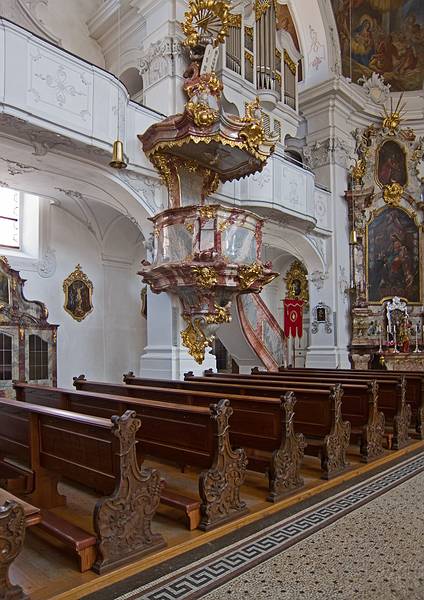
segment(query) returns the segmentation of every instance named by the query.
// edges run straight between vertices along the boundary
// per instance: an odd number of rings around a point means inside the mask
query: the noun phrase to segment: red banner
[[[286,337],[297,337],[301,338],[303,333],[303,310],[304,302],[303,300],[286,298],[284,301],[284,333]]]

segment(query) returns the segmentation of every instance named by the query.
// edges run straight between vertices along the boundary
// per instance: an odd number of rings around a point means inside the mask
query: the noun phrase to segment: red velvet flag
[[[284,301],[284,333],[286,337],[297,337],[301,338],[303,333],[303,310],[304,302],[303,300],[286,298]]]

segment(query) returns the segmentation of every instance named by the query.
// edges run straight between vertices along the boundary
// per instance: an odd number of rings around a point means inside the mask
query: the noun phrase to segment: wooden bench
[[[247,512],[246,504],[240,499],[240,488],[244,480],[247,462],[246,455],[243,449],[232,450],[229,437],[229,420],[232,414],[232,409],[228,400],[223,400],[222,396],[215,398],[216,404],[209,403],[203,407],[184,404],[168,403],[146,400],[134,406],[129,404],[126,398],[122,397],[112,401],[110,396],[103,394],[79,392],[45,386],[33,386],[26,384],[14,383],[17,400],[68,410],[78,413],[107,417],[116,414],[124,414],[127,409],[136,410],[144,425],[137,434],[142,443],[141,452],[156,459],[183,465],[190,465],[204,470],[200,473],[199,480],[200,508],[201,517],[199,527],[204,530],[212,529]],[[166,491],[161,494],[162,501],[176,508],[184,509],[190,526],[194,527],[199,520],[199,506],[194,498],[186,498],[182,506],[182,494]]]
[[[64,504],[65,498],[58,493],[57,484],[60,476],[82,484],[96,491],[101,491],[108,495],[97,502],[93,517],[93,524],[97,549],[97,559],[92,568],[98,573],[102,573],[137,559],[145,554],[165,545],[161,536],[152,532],[151,523],[160,500],[161,480],[157,470],[139,468],[136,453],[136,433],[141,425],[134,412],[128,411],[121,416],[113,416],[111,420],[94,417],[34,404],[0,399],[0,454],[21,461],[24,467],[32,469],[34,488],[27,499],[40,508],[50,508]],[[92,536],[86,532],[84,538],[78,529],[67,522],[44,512],[41,527],[53,534],[77,552],[82,566],[87,569],[94,558]]]
[[[400,381],[402,377],[405,377],[407,386],[407,402],[411,405],[412,413],[412,417],[416,432],[421,439],[424,439],[424,373],[419,371],[406,372],[382,370],[332,369],[286,369],[280,368],[280,372],[297,374],[305,376],[305,374],[320,378],[320,374],[334,373],[339,373],[348,375],[350,377],[379,379],[396,379]],[[254,369],[254,371],[265,373],[258,369]],[[273,376],[273,373],[264,372],[269,375]]]
[[[12,584],[9,577],[9,570],[13,562],[21,552],[24,541],[26,528],[30,527],[39,523],[41,519],[40,510],[10,493],[0,487],[0,523],[1,541],[0,564],[0,598],[7,600],[22,600],[29,599],[20,586]]]
[[[229,393],[225,395],[231,402],[234,413],[230,435],[233,444],[250,449],[271,452],[282,449],[285,438],[285,421],[282,408],[284,394],[293,391],[297,401],[294,417],[294,432],[303,434],[307,439],[306,453],[320,456],[324,479],[328,479],[342,472],[347,466],[346,451],[350,441],[350,424],[343,421],[341,414],[343,390],[338,386],[333,386],[332,390],[305,390],[300,387],[293,390],[285,389],[279,396],[269,397],[257,395],[251,396]],[[185,382],[175,382],[188,389],[175,389],[169,381],[163,381],[163,387],[137,386],[88,381],[80,376],[74,379],[74,384],[78,389],[93,393],[119,394],[138,399],[147,398],[167,402],[181,402],[201,406],[206,405],[223,395],[209,388],[206,381],[205,390],[201,393]],[[263,473],[269,465],[249,455],[249,468]],[[272,479],[269,486],[272,490]]]
[[[384,452],[383,444],[384,438],[384,417],[378,406],[379,399],[378,387],[371,384],[360,383],[343,385],[342,419],[351,423],[351,440],[359,445],[362,462],[368,462],[377,458]],[[298,399],[302,397],[297,390],[302,387],[303,394],[307,391],[327,390],[328,394],[335,383],[315,382],[286,382],[281,386],[281,382],[269,380],[270,385],[259,384],[254,380],[232,379],[218,378],[194,377],[192,373],[187,373],[185,381],[162,381],[162,386],[183,389],[188,392],[192,390],[203,391],[210,390],[219,394],[225,394],[228,398],[230,394],[272,397],[279,398],[290,389],[294,389]],[[136,378],[137,386],[145,388],[160,385],[162,380]],[[78,387],[78,378],[74,383]],[[125,380],[132,381],[125,376]]]
[[[284,387],[297,385],[317,387],[324,385],[333,385],[337,382],[342,383],[347,395],[353,399],[353,386],[362,385],[368,385],[370,378],[353,378],[343,375],[339,377],[337,371],[317,377],[309,376],[310,377],[292,375],[291,369],[284,373],[271,373],[255,371],[252,375],[226,374],[219,374],[207,371],[204,378],[200,377],[192,377],[191,373],[185,374],[190,381],[202,382],[207,378],[223,385],[236,385],[240,386],[242,381],[243,389],[256,384],[260,390],[265,386]],[[385,419],[386,429],[393,438],[392,446],[395,450],[406,446],[410,441],[410,435],[409,431],[412,415],[411,407],[406,400],[406,379],[402,376],[399,380],[377,379],[379,391],[379,410],[383,412]]]

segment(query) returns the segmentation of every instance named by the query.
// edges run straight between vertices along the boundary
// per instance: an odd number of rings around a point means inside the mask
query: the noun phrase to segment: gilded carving
[[[287,298],[293,298],[303,300],[306,307],[309,303],[309,290],[307,269],[301,261],[295,260],[291,265],[284,279],[286,283],[287,290],[286,295]]]
[[[146,553],[165,546],[162,536],[151,531],[151,523],[160,501],[162,483],[159,472],[155,469],[142,469],[138,463],[136,449],[136,434],[141,424],[134,411],[127,411],[121,417],[112,416],[113,435],[119,440],[119,452],[120,478],[112,496],[104,498],[97,503],[94,515],[94,526],[98,541],[98,557],[93,569],[98,573],[104,573],[130,560],[134,560]]]
[[[192,272],[195,279],[197,285],[201,288],[208,289],[212,288],[217,285],[218,281],[217,274],[214,268],[210,267],[192,267]]]
[[[213,338],[206,336],[201,327],[202,322],[202,318],[191,319],[185,316],[185,319],[187,323],[187,327],[181,332],[181,336],[183,343],[188,349],[190,354],[198,364],[202,364],[204,360],[205,350],[209,345]]]
[[[386,204],[390,205],[388,206],[398,207],[402,198],[403,193],[404,189],[398,182],[394,182],[383,187],[383,198]]]
[[[342,399],[344,392],[341,384],[336,384],[332,389],[330,393],[330,397],[332,405],[333,419],[333,425],[330,434],[326,436],[324,443],[324,447],[321,459],[321,466],[325,473],[325,478],[330,479],[344,470],[347,466],[346,454],[350,441],[351,424],[347,421],[343,421],[342,416]]]
[[[65,296],[64,308],[66,312],[72,316],[76,321],[80,322],[85,319],[87,315],[91,313],[93,309],[92,297],[93,289],[93,285],[81,268],[81,264],[78,264],[75,269],[63,282],[63,289]]]
[[[361,461],[367,462],[380,456],[384,451],[383,445],[385,429],[385,420],[384,413],[378,410],[378,384],[375,379],[368,385],[368,393],[369,415],[368,422],[364,429],[361,441]]]
[[[27,598],[20,586],[11,584],[9,577],[9,569],[13,562],[19,554],[23,545],[25,534],[25,521],[23,508],[15,502],[7,501],[4,505],[0,507],[0,589],[1,598],[5,600],[23,600]]]
[[[199,481],[199,492],[202,502],[201,506],[202,518],[199,529],[208,530],[233,517],[235,513],[243,514],[247,511],[246,504],[240,498],[240,488],[244,481],[248,461],[244,449],[233,450],[230,443],[229,432],[229,420],[233,412],[229,400],[224,399],[211,406],[211,417],[215,425],[218,442],[218,448],[211,468],[201,474]]]
[[[240,288],[243,290],[250,288],[256,280],[263,276],[263,266],[258,263],[254,263],[250,265],[242,265],[239,269],[238,273],[240,282]]]
[[[215,47],[224,42],[228,32],[230,15],[229,11],[230,7],[230,2],[221,0],[189,0],[189,10],[185,12],[185,19],[182,25],[182,29],[186,37],[184,44],[193,48],[206,39],[206,43],[210,43]]]
[[[304,483],[300,471],[305,449],[307,445],[303,434],[294,432],[294,407],[296,403],[296,399],[293,392],[287,392],[281,402],[281,408],[284,414],[284,431],[282,431],[282,440],[280,448],[273,453],[269,475],[269,486],[270,492],[268,498],[269,501],[277,501],[289,491],[302,487]]]

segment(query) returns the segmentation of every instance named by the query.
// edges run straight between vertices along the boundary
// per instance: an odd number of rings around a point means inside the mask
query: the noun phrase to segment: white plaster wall
[[[120,381],[122,374],[130,369],[137,370],[140,356],[145,344],[146,324],[140,313],[140,301],[141,279],[135,275],[144,252],[139,246],[131,247],[131,242],[136,239],[137,230],[127,219],[121,219],[101,244],[87,228],[87,227],[62,210],[55,207],[51,219],[50,244],[56,253],[57,265],[55,273],[49,278],[43,278],[34,270],[21,271],[21,276],[27,280],[24,290],[27,298],[40,300],[46,304],[49,310],[49,321],[60,325],[58,333],[58,386],[71,388],[73,376],[84,373],[91,379],[114,381]],[[64,311],[63,281],[74,269],[77,263],[81,263],[82,268],[94,285],[93,301],[94,309],[83,322],[77,322]],[[116,254],[117,246],[121,248],[120,256]],[[9,262],[14,266],[13,257]]]

